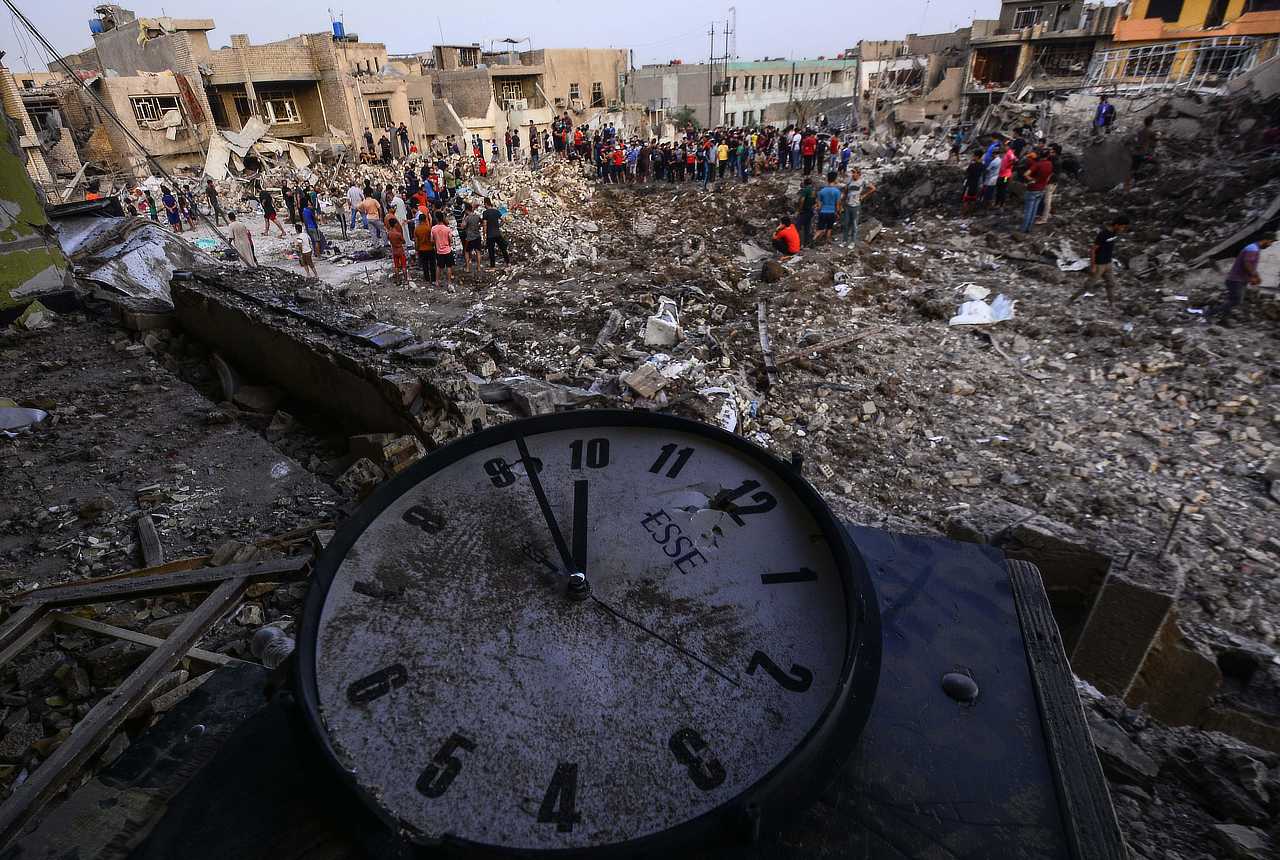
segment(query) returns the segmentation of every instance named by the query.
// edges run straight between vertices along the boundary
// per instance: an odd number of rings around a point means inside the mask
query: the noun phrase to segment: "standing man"
[[[429,284],[436,281],[436,262],[434,246],[431,236],[431,218],[429,214],[423,214],[418,217],[414,233],[414,245],[418,260],[423,270],[424,284]]]
[[[854,166],[844,187],[843,206],[841,213],[842,227],[842,240],[845,245],[857,244],[859,236],[860,209],[863,200],[875,191],[874,184],[864,183],[861,169]]]
[[[1131,158],[1131,170],[1124,183],[1124,193],[1129,193],[1136,178],[1137,172],[1143,165],[1154,161],[1157,139],[1157,134],[1153,128],[1155,116],[1149,115],[1144,118],[1143,123],[1134,137],[1134,146]]]
[[[364,221],[370,232],[372,239],[380,245],[387,240],[382,221],[382,208],[370,189],[370,194],[363,199],[359,207]]]
[[[351,209],[350,229],[355,230],[357,215],[361,217],[363,226],[368,229],[367,220],[360,208],[364,195],[360,187],[353,181],[346,193],[347,199]]]
[[[818,224],[814,239],[815,245],[819,239],[831,240],[831,232],[836,222],[838,206],[843,196],[841,190],[836,184],[837,174],[832,171],[827,174],[827,184],[817,193],[818,207]]]
[[[493,204],[490,198],[486,197],[483,200],[485,208],[482,214],[484,241],[487,248],[491,269],[496,268],[496,250],[500,249],[502,253],[504,264],[510,265],[507,242],[501,232],[501,212]]]
[[[726,140],[722,139],[716,148],[717,156],[718,170],[717,179],[723,179],[729,161],[730,149]]]
[[[408,129],[403,121],[398,124],[397,133],[400,143],[402,155],[408,157],[410,146]]]
[[[236,212],[230,212],[228,219],[231,245],[245,264],[251,267],[257,267],[258,265],[251,234],[247,226],[237,220]]]
[[[288,221],[291,225],[296,223],[298,219],[296,215],[296,197],[293,191],[288,185],[287,181],[282,180],[280,188],[286,209]]]
[[[539,143],[537,131],[533,120],[530,120],[528,132],[530,153],[530,160],[531,168],[536,170],[539,166]]]
[[[470,274],[472,263],[474,263],[476,275],[480,273],[480,255],[482,224],[482,218],[475,210],[474,204],[468,202],[465,206],[465,214],[459,226],[460,237],[463,243],[464,271]]]
[[[318,216],[315,209],[308,200],[301,213],[302,225],[311,241],[313,251],[317,255],[322,255],[327,249],[327,243],[318,225]]]
[[[374,142],[374,138],[371,132],[371,129],[367,127],[364,132],[363,136],[365,143],[365,148],[371,157],[376,157],[376,152]]]
[[[392,250],[393,268],[393,278],[407,283],[408,276],[407,272],[406,235],[403,225],[394,215],[389,215],[386,222],[387,237]]]
[[[181,213],[177,198],[173,194],[168,187],[162,187],[162,196],[161,201],[164,208],[169,225],[179,234],[183,232],[181,224]]]
[[[440,289],[442,279],[444,288],[450,288],[449,274],[453,264],[453,260],[451,244],[451,231],[448,225],[448,215],[442,212],[438,222],[431,229],[431,235],[436,255],[436,286]]]
[[[1092,124],[1092,132],[1095,137],[1104,132],[1109,135],[1116,116],[1115,107],[1109,103],[1108,96],[1101,95]]]
[[[972,153],[970,162],[965,171],[965,177],[962,195],[962,215],[970,214],[974,206],[978,202],[982,190],[984,169],[981,159],[983,154],[976,148]]]
[[[816,134],[809,128],[801,141],[801,155],[803,159],[803,172],[805,176],[808,176],[814,171],[818,144]]]
[[[1223,301],[1215,304],[1206,312],[1205,319],[1220,317],[1223,323],[1229,325],[1231,312],[1242,303],[1246,286],[1251,285],[1255,286],[1261,283],[1258,267],[1261,250],[1270,247],[1274,241],[1270,236],[1246,245],[1238,253],[1225,281],[1225,295]]]
[[[1112,263],[1115,243],[1118,237],[1129,229],[1131,219],[1126,215],[1119,215],[1112,219],[1109,225],[1102,228],[1096,236],[1091,249],[1091,261],[1090,274],[1086,283],[1072,295],[1069,301],[1074,302],[1096,286],[1100,282],[1104,285],[1109,303],[1114,303],[1114,275],[1112,269]]]
[[[208,201],[211,213],[214,219],[214,226],[218,226],[220,222],[226,220],[223,212],[220,206],[217,190],[211,178],[206,179],[205,195]]]
[[[259,200],[262,207],[264,216],[264,227],[263,236],[269,235],[270,226],[274,224],[279,231],[281,236],[285,237],[285,232],[277,219],[277,211],[272,195],[268,189],[264,188],[260,191]]]
[[[314,265],[312,240],[309,234],[305,232],[301,223],[295,223],[295,236],[293,240],[294,250],[298,253],[300,265],[304,273],[318,279],[318,274]]]
[[[816,204],[816,191],[813,185],[812,178],[807,176],[802,180],[799,203],[795,223],[799,229],[803,246],[807,247],[812,244],[812,227],[814,211]]]
[[[1047,187],[1053,174],[1053,164],[1048,158],[1040,158],[1033,152],[1028,155],[1029,165],[1024,174],[1026,185],[1022,230],[1023,234],[1029,234],[1035,221]]]

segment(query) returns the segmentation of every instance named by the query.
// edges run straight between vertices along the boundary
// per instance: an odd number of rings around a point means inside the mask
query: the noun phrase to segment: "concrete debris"
[[[674,346],[682,336],[679,323],[679,314],[676,301],[665,296],[660,296],[658,300],[659,308],[657,313],[647,318],[644,336],[644,342],[646,346],[657,347],[667,347]]]

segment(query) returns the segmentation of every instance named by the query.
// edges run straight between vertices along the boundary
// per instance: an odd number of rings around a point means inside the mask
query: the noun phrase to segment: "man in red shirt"
[[[798,253],[800,249],[800,236],[790,216],[781,216],[780,225],[773,235],[772,245],[782,256],[789,256]]]
[[[1044,197],[1046,189],[1053,174],[1053,166],[1052,161],[1046,158],[1040,158],[1033,152],[1028,155],[1029,164],[1024,174],[1024,178],[1027,183],[1024,201],[1024,215],[1022,229],[1023,234],[1029,234],[1038,214],[1040,205]]]
[[[811,129],[807,130],[801,141],[801,153],[803,161],[803,174],[806,176],[810,175],[813,171],[815,164],[818,143],[816,136]]]
[[[829,140],[828,148],[828,164],[827,168],[828,172],[833,172],[837,170],[840,150],[840,142],[837,134],[832,134]]]

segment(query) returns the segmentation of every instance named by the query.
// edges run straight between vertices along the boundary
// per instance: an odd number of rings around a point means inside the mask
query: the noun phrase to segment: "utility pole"
[[[707,128],[713,128],[714,106],[715,64],[715,50],[714,45],[715,29],[713,20],[709,33],[710,39],[709,66],[709,95]]]

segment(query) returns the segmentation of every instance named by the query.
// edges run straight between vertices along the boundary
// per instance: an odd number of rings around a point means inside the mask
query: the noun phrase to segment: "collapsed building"
[[[152,175],[152,165],[124,131],[104,115],[104,108],[119,116],[152,159],[167,170],[200,167],[222,132],[243,133],[255,119],[265,125],[271,138],[307,148],[310,157],[323,150],[361,149],[366,131],[376,141],[386,134],[397,156],[405,155],[396,128],[405,127],[410,145],[424,152],[439,138],[477,134],[488,140],[501,138],[507,129],[535,127],[544,132],[554,117],[567,113],[580,123],[622,108],[628,52],[621,49],[544,49],[516,52],[482,52],[478,46],[439,46],[427,53],[392,56],[383,42],[365,41],[335,21],[331,32],[309,33],[257,45],[245,34],[233,34],[227,47],[212,48],[208,34],[216,24],[209,18],[142,17],[117,5],[100,5],[90,25],[94,46],[50,64],[48,73],[24,73],[5,85],[17,93],[6,101],[10,116],[24,111],[33,127],[28,154],[32,177],[58,200],[66,196],[57,184],[87,173],[86,189],[109,175],[108,187],[117,188]],[[38,162],[30,156],[37,139],[40,151]]]

